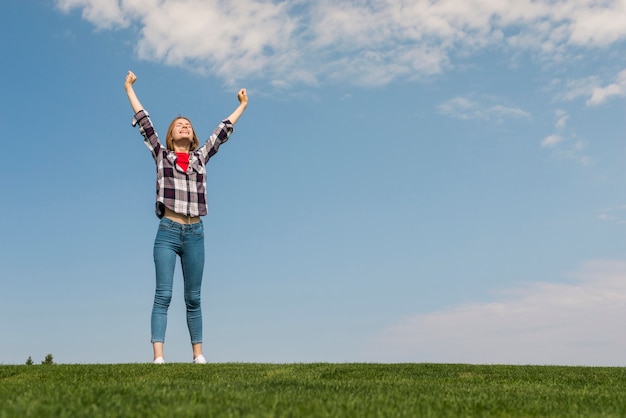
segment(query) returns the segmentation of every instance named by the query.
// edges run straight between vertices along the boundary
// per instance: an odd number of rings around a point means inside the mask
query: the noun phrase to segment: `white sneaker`
[[[196,364],[205,364],[207,363],[206,360],[202,354],[193,359],[193,363]]]
[[[153,361],[154,364],[164,364],[165,362],[163,357],[159,357],[154,360]]]

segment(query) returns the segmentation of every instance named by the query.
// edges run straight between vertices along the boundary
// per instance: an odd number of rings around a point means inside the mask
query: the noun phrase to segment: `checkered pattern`
[[[158,136],[147,112],[142,110],[133,117],[132,126],[139,125],[139,132],[143,135],[145,144],[150,150],[156,163],[157,175],[156,200],[177,213],[187,216],[203,216],[207,214],[206,190],[206,165],[211,157],[217,153],[220,145],[227,141],[233,131],[233,125],[229,120],[222,121],[207,140],[205,144],[190,153],[188,170],[184,172],[176,163],[176,153],[168,149],[159,142]]]

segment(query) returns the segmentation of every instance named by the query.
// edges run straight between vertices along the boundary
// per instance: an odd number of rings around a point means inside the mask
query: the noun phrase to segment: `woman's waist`
[[[164,217],[165,217],[175,222],[182,224],[192,224],[200,222],[201,220],[199,216],[189,216],[177,213],[170,209],[165,206]]]

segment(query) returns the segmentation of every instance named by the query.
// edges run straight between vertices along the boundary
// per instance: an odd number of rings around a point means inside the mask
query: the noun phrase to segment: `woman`
[[[156,274],[156,288],[151,320],[151,340],[154,352],[153,363],[164,364],[163,346],[167,321],[167,312],[171,299],[176,256],[181,260],[184,282],[184,294],[188,325],[193,352],[193,363],[206,364],[202,351],[201,285],[204,265],[204,229],[200,217],[207,214],[206,195],[206,163],[217,152],[220,145],[227,141],[233,131],[233,127],[247,107],[248,101],[246,89],[241,89],[238,93],[239,105],[230,116],[220,123],[203,146],[199,146],[198,139],[190,121],[184,117],[176,117],[168,128],[165,148],[160,142],[149,116],[138,99],[133,87],[137,77],[129,70],[124,85],[129,100],[134,113],[133,126],[139,125],[139,130],[156,163],[157,179],[156,214],[161,219],[154,244],[154,258]]]

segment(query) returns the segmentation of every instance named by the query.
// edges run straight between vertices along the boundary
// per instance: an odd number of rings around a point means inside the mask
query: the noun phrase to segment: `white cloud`
[[[487,98],[481,99],[481,102],[465,97],[455,97],[437,106],[440,113],[456,118],[466,120],[501,120],[511,118],[529,118],[530,114],[520,108],[494,103],[497,99],[493,98]],[[482,103],[484,102],[492,102],[490,103]]]
[[[554,134],[547,137],[541,142],[541,146],[547,148],[551,148],[555,147],[558,143],[562,142],[564,138],[563,137],[559,135]]]
[[[59,9],[64,12],[68,12],[74,8],[82,9],[82,17],[90,22],[100,29],[109,29],[115,27],[126,27],[129,23],[129,19],[125,16],[125,12],[120,6],[119,1],[105,1],[83,0],[57,0],[56,4]]]
[[[560,130],[564,129],[570,117],[568,113],[566,111],[561,109],[556,109],[556,114],[558,119],[555,125],[556,128]]]
[[[625,71],[620,72],[616,78],[615,82],[605,87],[595,87],[592,92],[591,98],[587,101],[587,105],[598,105],[605,102],[609,98],[613,96],[622,96],[626,95],[626,69]]]
[[[587,97],[586,106],[596,106],[602,104],[612,97],[617,96],[621,97],[626,96],[626,70],[623,70],[614,77],[614,81],[605,86],[602,86],[602,80],[597,76],[590,76],[578,79],[568,80],[565,85],[565,92],[557,96],[555,100],[564,101],[572,101],[582,97]]]
[[[480,105],[466,98],[462,97],[456,97],[445,102],[438,106],[438,110],[442,113],[456,118],[463,119],[470,119],[477,111]]]
[[[584,154],[588,144],[584,140],[569,141],[558,135],[552,135],[542,141],[542,146],[550,148],[553,150],[553,154],[557,159],[574,161],[581,166],[586,167],[593,161],[588,155]],[[555,143],[548,145],[543,145],[553,137],[557,139]]]
[[[435,2],[424,0],[353,0],[349,1],[321,0],[276,1],[266,0],[241,0],[234,2],[219,0],[56,0],[57,7],[64,12],[80,9],[83,17],[100,29],[134,26],[140,28],[137,52],[143,58],[215,73],[229,82],[246,77],[262,77],[277,86],[288,86],[293,82],[315,83],[328,78],[364,84],[384,84],[396,79],[412,79],[442,72],[457,56],[462,57],[487,47],[505,47],[532,51],[546,59],[560,59],[569,48],[605,47],[626,39],[626,9],[624,0],[577,0],[491,0],[442,0]],[[616,93],[616,87],[609,86],[596,94],[593,103]]]
[[[613,42],[623,38],[626,34],[626,3],[622,0],[606,1],[599,1],[588,0],[581,2],[564,2],[563,4],[572,9],[565,11],[565,14],[570,21],[570,41],[576,44],[606,46]],[[576,7],[577,3],[583,7]]]
[[[621,225],[626,225],[626,205],[614,208],[606,208],[599,214],[597,219],[604,222],[608,222],[615,223]]]
[[[188,0],[179,1],[163,1],[159,7],[152,8],[143,18],[144,25],[137,49],[140,57],[146,59],[155,59],[171,65],[185,65],[199,71],[211,70],[230,82],[246,75],[268,69],[270,62],[274,62],[274,66],[292,66],[299,55],[290,43],[296,26],[295,20],[288,16],[285,3],[279,3],[248,1],[229,3],[227,7],[218,1]],[[307,75],[302,75],[300,79],[306,79]]]
[[[566,127],[570,117],[568,113],[562,109],[556,109],[555,114],[556,119],[555,126],[556,132],[544,138],[540,144],[542,148],[550,149],[553,155],[560,160],[572,160],[583,166],[589,165],[591,161],[590,157],[584,154],[587,147],[586,141],[580,139],[576,140],[574,136],[566,134]]]
[[[536,282],[501,295],[492,302],[471,304],[447,310],[404,318],[386,329],[372,341],[370,355],[372,361],[401,362],[455,362],[481,364],[543,364],[625,366],[626,335],[620,319],[626,315],[626,260],[600,260],[586,263],[572,276],[576,281],[569,283]]]
[[[565,93],[558,97],[557,96],[557,100],[568,101],[576,100],[581,97],[588,97],[592,95],[593,91],[597,88],[600,83],[600,79],[596,76],[590,76],[585,78],[568,80],[565,87]]]

